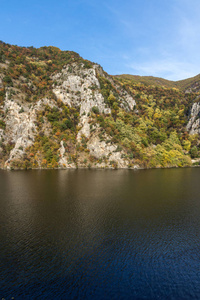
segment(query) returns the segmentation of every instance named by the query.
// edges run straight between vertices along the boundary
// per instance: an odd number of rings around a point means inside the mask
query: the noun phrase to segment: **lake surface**
[[[189,168],[185,169],[151,170],[60,170],[26,171],[0,171],[0,298],[11,299],[72,299],[200,299],[200,168]]]

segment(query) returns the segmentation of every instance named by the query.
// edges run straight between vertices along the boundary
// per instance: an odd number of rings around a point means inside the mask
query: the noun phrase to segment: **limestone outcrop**
[[[199,134],[200,132],[200,102],[196,102],[192,105],[191,114],[190,112],[190,117],[189,121],[187,125],[187,130],[188,130],[190,134]]]

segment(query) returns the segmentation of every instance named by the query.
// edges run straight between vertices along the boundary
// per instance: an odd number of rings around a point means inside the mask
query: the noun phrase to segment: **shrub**
[[[198,150],[196,146],[193,146],[191,149],[190,154],[191,152],[191,157],[193,158],[197,158],[198,156]]]
[[[99,114],[99,108],[97,106],[93,106],[92,108],[92,112],[96,114]]]
[[[13,84],[12,80],[10,76],[6,75],[3,79],[3,83],[4,82],[9,86],[13,86]]]
[[[0,120],[0,127],[1,129],[5,129],[6,125],[4,121],[2,120]]]

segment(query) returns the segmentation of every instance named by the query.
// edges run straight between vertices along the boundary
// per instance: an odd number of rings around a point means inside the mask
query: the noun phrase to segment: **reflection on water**
[[[199,197],[200,187],[199,183],[200,169],[189,169],[151,170],[132,171],[124,170],[68,170],[0,172],[0,297],[20,299],[161,299],[200,299],[200,204]]]

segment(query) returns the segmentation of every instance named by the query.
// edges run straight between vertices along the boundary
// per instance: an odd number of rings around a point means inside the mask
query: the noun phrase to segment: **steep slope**
[[[114,168],[140,168],[184,166],[191,165],[191,158],[198,157],[199,153],[199,138],[197,124],[194,132],[194,123],[197,118],[194,112],[198,111],[198,107],[192,108],[198,101],[198,92],[184,91],[174,87],[173,83],[162,79],[156,79],[159,85],[152,84],[154,79],[150,77],[147,84],[132,80],[132,76],[110,76],[98,65],[83,59],[76,53],[68,51],[62,51],[56,47],[29,48],[13,46],[0,42],[0,162],[1,168],[15,169],[22,168],[79,168],[83,167]]]

